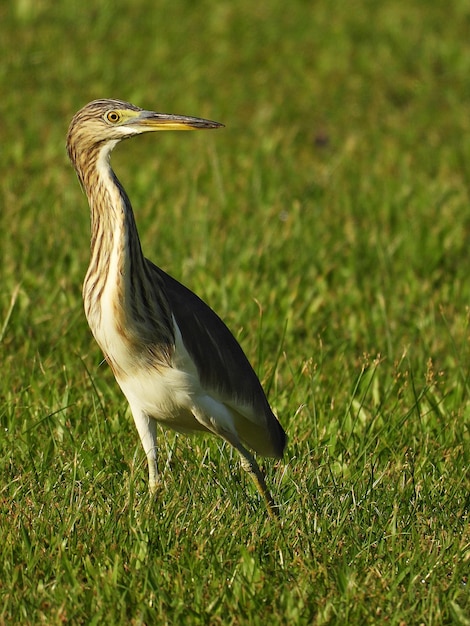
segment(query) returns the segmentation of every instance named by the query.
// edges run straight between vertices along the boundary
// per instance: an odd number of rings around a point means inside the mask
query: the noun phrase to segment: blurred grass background
[[[469,624],[469,318],[470,8],[465,0],[317,2],[141,0],[93,3],[10,0],[0,6],[0,166],[1,263],[0,500],[0,623],[263,624]],[[218,133],[170,134],[140,138],[117,149],[112,162],[133,202],[145,254],[203,297],[226,320],[257,370],[290,439],[284,461],[264,465],[273,494],[282,506],[282,527],[273,525],[229,450],[214,440],[162,435],[160,460],[165,486],[157,504],[147,502],[145,459],[125,402],[86,326],[80,292],[89,254],[89,211],[64,151],[65,136],[72,114],[91,98],[116,97],[149,109],[207,117],[227,125]]]

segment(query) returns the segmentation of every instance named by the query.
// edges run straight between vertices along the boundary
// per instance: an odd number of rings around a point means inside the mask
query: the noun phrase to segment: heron
[[[148,483],[150,494],[156,494],[160,482],[157,465],[157,424],[187,434],[201,431],[220,437],[239,453],[243,469],[247,471],[265,502],[270,516],[275,518],[279,512],[252,451],[266,457],[281,458],[286,444],[286,434],[271,408],[259,379],[239,344],[220,317],[192,291],[144,257],[130,200],[110,165],[110,153],[120,141],[146,132],[176,130],[217,129],[224,124],[200,118],[148,111],[122,100],[100,99],[89,103],[76,113],[70,124],[67,137],[67,152],[89,203],[91,218],[91,254],[82,292],[86,317],[92,333],[128,402],[148,463]]]

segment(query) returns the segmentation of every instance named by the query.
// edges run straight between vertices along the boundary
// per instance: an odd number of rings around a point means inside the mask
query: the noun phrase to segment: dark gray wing
[[[286,435],[271,408],[257,376],[239,344],[220,317],[194,293],[155,265],[148,261],[150,270],[158,275],[159,283],[163,285],[169,304],[182,335],[183,341],[198,370],[201,382],[208,391],[213,391],[225,402],[260,426],[265,428],[272,445],[272,456],[281,457],[286,443]],[[248,416],[246,408],[251,409]]]

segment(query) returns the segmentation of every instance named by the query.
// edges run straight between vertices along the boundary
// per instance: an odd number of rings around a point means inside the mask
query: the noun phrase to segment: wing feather
[[[256,374],[236,339],[218,315],[194,293],[148,260],[149,267],[159,284],[163,286],[172,312],[180,330],[185,346],[197,368],[201,383],[209,393],[213,392],[223,402],[252,424],[246,424],[246,429],[250,436],[247,442],[252,448],[270,456],[281,457],[286,443],[286,435],[271,409],[263,389]],[[259,441],[259,434],[264,435],[265,442],[261,445],[251,445]]]

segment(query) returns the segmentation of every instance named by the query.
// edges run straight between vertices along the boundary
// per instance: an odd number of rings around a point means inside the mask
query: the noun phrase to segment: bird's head
[[[72,159],[79,152],[86,151],[105,144],[109,144],[109,149],[113,148],[115,144],[123,139],[146,132],[170,130],[193,130],[218,128],[224,125],[220,123],[200,118],[160,113],[144,110],[132,104],[118,100],[105,99],[92,101],[75,114],[70,124],[67,139],[67,146],[69,155]]]

